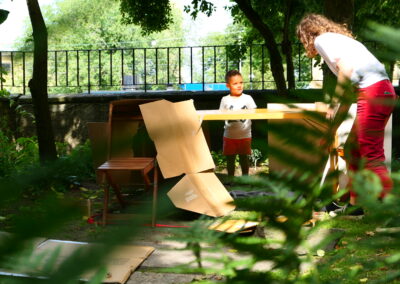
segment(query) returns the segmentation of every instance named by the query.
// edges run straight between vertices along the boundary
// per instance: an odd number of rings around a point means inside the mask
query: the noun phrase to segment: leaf
[[[289,219],[285,216],[281,215],[281,216],[276,217],[276,221],[280,223],[283,223],[287,221]]]
[[[368,281],[368,278],[363,278],[359,280],[361,283],[364,283]]]

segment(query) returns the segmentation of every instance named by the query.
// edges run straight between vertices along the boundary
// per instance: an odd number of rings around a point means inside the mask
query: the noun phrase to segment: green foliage
[[[120,0],[121,2],[120,10],[123,16],[124,22],[128,24],[133,24],[142,26],[144,34],[149,34],[153,32],[159,32],[167,29],[172,21],[171,5],[169,0],[150,0],[146,1],[136,0]]]
[[[214,163],[215,164],[217,168],[221,169],[226,167],[226,156],[223,155],[222,151],[211,151],[211,153]]]
[[[261,162],[262,157],[263,159],[263,155],[259,149],[252,149],[251,152],[251,156],[250,154],[249,159],[251,163],[253,166],[257,166],[259,162]]]
[[[0,10],[0,24],[2,24],[7,18],[9,13],[10,12],[2,9],[0,9]]]
[[[184,11],[189,14],[191,15],[192,19],[196,19],[199,12],[206,14],[209,17],[215,11],[215,7],[214,4],[208,1],[204,0],[192,0],[191,3],[192,6],[188,5],[185,5],[184,7]]]
[[[308,247],[308,252],[301,258],[297,251],[313,233],[321,228],[330,228],[342,222],[341,216],[319,222],[312,230],[302,225],[312,217],[313,210],[318,211],[331,200],[339,197],[343,192],[333,197],[331,191],[333,178],[337,177],[338,172],[333,172],[328,175],[328,179],[321,187],[319,183],[322,167],[326,162],[326,150],[312,143],[322,138],[330,144],[333,140],[333,132],[345,117],[343,114],[328,124],[328,129],[306,128],[290,123],[283,123],[278,126],[269,125],[269,132],[280,138],[281,143],[275,147],[270,147],[269,152],[274,153],[281,162],[295,170],[283,172],[272,171],[267,175],[237,178],[238,187],[242,190],[256,190],[269,193],[269,197],[257,197],[239,198],[235,200],[236,206],[244,210],[255,211],[261,214],[267,236],[244,236],[240,234],[227,234],[211,233],[206,229],[210,223],[199,225],[180,239],[186,239],[197,260],[198,268],[185,270],[209,273],[217,273],[226,277],[225,283],[356,283],[373,281],[373,283],[397,283],[399,277],[400,257],[399,219],[400,211],[400,176],[398,172],[393,173],[394,189],[384,200],[379,199],[382,186],[379,178],[369,170],[360,170],[351,174],[353,188],[358,195],[357,204],[365,210],[366,214],[363,221],[348,221],[345,241],[341,242],[342,249],[337,249],[327,254],[324,250],[326,244],[338,237],[333,233],[327,236],[320,242]],[[397,42],[400,37],[398,30],[380,26],[376,26],[370,36],[386,43],[396,58],[400,52]],[[287,152],[288,146],[315,158],[312,163]],[[205,268],[200,264],[206,260],[211,263],[222,264],[222,268]],[[307,113],[320,123],[327,123],[325,119],[317,113]],[[272,264],[265,270],[259,270],[256,265],[265,262]],[[239,253],[240,260],[227,252],[226,247]],[[214,257],[204,258],[205,251],[217,252]],[[277,239],[267,233],[278,232],[284,237]],[[301,266],[308,265],[309,269],[305,273]],[[352,100],[351,96],[340,99],[342,103],[347,99]],[[344,86],[349,92],[352,86]]]
[[[161,41],[163,46],[174,46],[183,40],[182,17],[181,12],[177,9],[173,7],[169,7],[169,12],[174,19],[173,23],[171,22],[168,30],[163,31],[159,30],[157,34],[142,36],[143,30],[140,26],[131,24],[123,24],[123,17],[120,10],[120,5],[129,5],[128,1],[118,1],[114,0],[110,1],[104,0],[93,1],[77,0],[63,0],[57,1],[54,5],[47,7],[44,11],[44,16],[48,30],[48,34],[49,50],[72,49],[95,49],[114,48],[133,47],[138,48],[151,46],[151,42],[156,41]],[[150,1],[135,1],[139,8],[148,9],[148,11],[136,10],[140,17],[145,18],[146,15],[151,18],[150,10],[154,8],[154,12],[161,12],[156,9],[166,9],[159,0],[150,5]],[[31,33],[31,28],[27,26],[24,37],[19,42],[18,49],[23,50],[32,50]],[[155,23],[161,17],[155,17],[153,19]],[[103,64],[109,61],[104,57]],[[73,64],[74,60],[72,57],[70,64]],[[60,58],[59,62],[66,61]],[[154,4],[160,2],[160,6]],[[53,61],[50,55],[49,60]],[[128,17],[129,13],[124,15]],[[118,66],[115,61],[114,65]],[[130,12],[128,8],[126,12]],[[116,60],[117,56],[113,59]]]
[[[93,177],[94,173],[92,163],[92,155],[89,142],[86,142],[85,144],[77,146],[68,154],[66,144],[62,143],[57,143],[57,149],[60,156],[59,161],[54,164],[54,171],[45,182],[56,191],[64,191],[68,189],[71,183],[71,179],[79,181],[83,179]],[[0,146],[2,150],[0,157],[0,177],[9,177],[16,174],[26,174],[34,168],[38,167],[39,160],[38,153],[38,143],[36,137],[19,137],[14,141],[10,138],[0,131]],[[31,184],[30,189],[35,195],[39,195],[45,185],[41,184]]]
[[[84,247],[66,258],[59,264],[55,260],[59,251],[54,251],[51,255],[48,251],[32,257],[32,248],[37,245],[37,237],[45,237],[63,228],[70,221],[80,217],[82,213],[78,204],[74,201],[62,198],[50,191],[41,195],[34,206],[22,206],[17,202],[13,202],[18,212],[13,218],[9,235],[2,234],[0,245],[0,267],[9,271],[15,271],[41,277],[40,283],[80,283],[78,279],[86,272],[91,270],[97,273],[90,279],[90,283],[101,283],[105,276],[104,261],[117,246],[128,244],[137,230],[144,223],[140,217],[130,221],[129,226],[121,226],[112,229],[98,237],[96,244],[90,247]],[[0,208],[10,204],[10,200],[21,200],[32,182],[42,183],[55,172],[51,168],[55,165],[47,165],[46,167],[34,168],[29,172],[22,174],[16,174],[8,178],[0,178],[0,192],[2,196],[0,203]],[[36,283],[35,279],[10,277],[0,279],[1,283]]]
[[[171,50],[169,54],[169,65],[167,61],[167,48],[142,50],[142,47],[160,46],[164,47],[184,45],[184,33],[182,25],[182,12],[173,6],[170,12],[174,20],[169,26],[168,30],[143,36],[143,30],[140,26],[129,24],[124,24],[118,1],[101,0],[97,1],[73,0],[62,0],[45,9],[44,16],[48,30],[48,36],[49,50],[69,50],[68,53],[60,51],[49,52],[48,60],[49,76],[48,83],[49,87],[49,93],[80,93],[86,91],[89,84],[94,92],[97,86],[102,90],[115,90],[116,86],[126,85],[123,76],[134,76],[134,84],[143,84],[145,75],[149,89],[159,89],[161,85],[152,87],[157,81],[164,86],[167,82],[167,75],[169,70],[169,82],[178,82],[177,78],[179,74],[178,59],[178,49]],[[22,85],[22,53],[14,53],[14,80],[16,85]],[[32,33],[30,26],[28,26],[23,37],[19,41],[16,47],[20,50],[33,50]],[[29,66],[34,55],[28,51],[25,55],[25,60]],[[147,1],[138,1],[139,5],[146,5]],[[143,59],[146,51],[146,63]],[[141,15],[145,13],[138,11]]]
[[[368,38],[369,37],[364,35],[364,30],[368,23],[372,21],[384,25],[395,27],[399,27],[399,23],[397,19],[400,17],[400,2],[395,0],[356,0],[354,2],[356,14],[355,17],[354,32],[358,35],[364,38]]]
[[[38,147],[36,138],[30,138],[20,137],[14,141],[10,138],[4,134],[4,132],[0,131],[0,147],[2,150],[0,156],[0,177],[8,176],[17,171],[21,171],[26,168],[38,162]]]

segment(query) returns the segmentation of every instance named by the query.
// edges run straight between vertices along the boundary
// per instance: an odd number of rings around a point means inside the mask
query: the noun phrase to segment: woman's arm
[[[350,80],[353,68],[347,64],[344,60],[337,60],[337,66],[338,72],[336,89],[335,90],[336,96],[333,100],[334,107],[327,111],[327,118],[333,119],[333,121],[335,131],[346,118],[352,103],[353,91],[353,87]]]

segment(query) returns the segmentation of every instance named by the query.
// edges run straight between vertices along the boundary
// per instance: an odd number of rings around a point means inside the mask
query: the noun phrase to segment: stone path
[[[155,250],[130,277],[127,284],[139,284],[189,283],[195,280],[203,279],[201,277],[216,277],[214,276],[205,276],[194,274],[184,274],[166,273],[159,270],[163,268],[172,268],[177,266],[190,264],[191,267],[196,267],[195,258],[193,254],[190,250],[185,249],[185,244],[173,241],[161,241],[154,242],[135,241],[134,245],[155,246]],[[344,232],[337,229],[321,229],[312,234],[303,247],[298,249],[299,256],[307,253],[308,248],[318,243],[332,233],[338,233],[338,237],[325,247],[325,251],[332,250],[339,239]],[[259,271],[268,271],[271,267],[272,263],[265,261],[256,263],[253,269]],[[265,231],[266,235],[269,239],[282,240],[283,236],[277,232],[270,231]],[[226,250],[225,253],[235,260],[247,258],[247,256]],[[216,264],[212,262],[204,262],[203,265],[206,268],[215,268]],[[203,252],[202,257],[218,257],[218,254]],[[303,271],[309,270],[313,263],[307,263],[302,266]],[[212,279],[215,281],[220,279]]]

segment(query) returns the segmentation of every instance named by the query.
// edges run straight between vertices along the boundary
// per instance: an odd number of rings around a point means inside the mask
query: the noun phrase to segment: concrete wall
[[[164,91],[160,92],[135,92],[98,94],[54,95],[49,96],[49,101],[56,141],[67,142],[72,148],[88,139],[87,122],[106,122],[108,119],[108,105],[110,101],[121,99],[148,98],[157,98],[164,99],[175,102],[184,100],[193,99],[196,109],[217,109],[222,96],[226,95],[227,91],[187,92]],[[277,95],[275,91],[271,90],[265,91],[244,91],[252,96],[259,108],[265,108],[267,103],[276,102],[280,103],[285,101],[298,102],[313,102],[321,100],[321,90],[298,90],[286,98]],[[15,116],[13,112],[9,107],[9,100],[5,98],[0,98],[0,119],[4,122],[8,120],[6,127],[13,128],[18,127],[21,131],[20,136],[32,136],[36,134],[35,126],[30,118]],[[217,150],[221,148],[222,142],[222,134],[223,122],[217,122],[204,122],[203,126],[208,129],[210,136],[210,146],[212,150]],[[253,121],[253,137],[262,139],[266,139],[266,133],[267,121]],[[19,97],[18,102],[24,110],[33,113],[32,106],[32,101],[30,97]],[[393,121],[394,131],[397,132],[397,125],[400,125],[397,111]],[[398,137],[395,133],[393,141]],[[399,143],[393,143],[394,146]]]

